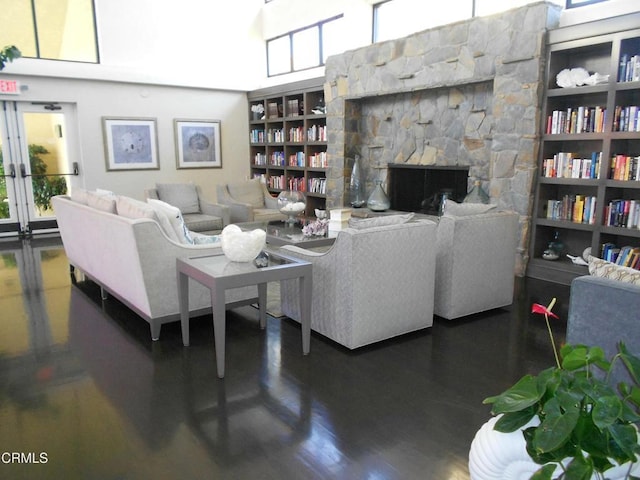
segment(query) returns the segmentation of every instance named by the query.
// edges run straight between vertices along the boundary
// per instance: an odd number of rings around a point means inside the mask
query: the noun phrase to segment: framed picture
[[[195,120],[175,119],[177,169],[192,168],[222,168],[220,137],[220,121],[214,120]]]
[[[149,118],[113,118],[103,117],[103,124],[107,171],[128,170],[159,169],[156,124],[156,120]]]

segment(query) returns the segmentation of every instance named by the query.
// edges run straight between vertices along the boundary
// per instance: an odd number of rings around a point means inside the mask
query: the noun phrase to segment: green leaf
[[[519,411],[531,406],[541,398],[537,388],[536,378],[530,375],[526,375],[510,388],[498,396],[489,397],[482,402],[485,404],[493,403],[492,412],[495,416],[495,414]]]
[[[603,396],[595,399],[595,401],[592,412],[593,423],[599,428],[602,429],[614,424],[618,419],[622,413],[622,402],[617,396],[613,395],[614,396]]]
[[[569,371],[578,369],[586,367],[587,363],[587,359],[588,347],[584,346],[576,346],[572,349],[565,352],[563,348],[562,368]]]
[[[610,433],[613,444],[610,449],[608,456],[614,459],[619,463],[623,463],[630,460],[635,460],[636,456],[634,455],[639,451],[638,442],[638,437],[636,428],[632,425],[627,425],[617,424],[608,427],[608,432]]]
[[[515,412],[509,412],[502,415],[498,420],[494,426],[494,430],[505,433],[514,432],[525,425],[535,416],[536,412],[535,408],[530,407],[530,408]]]
[[[579,408],[575,407],[565,411],[560,408],[560,404],[558,398],[553,398],[546,403],[544,408],[546,415],[540,426],[536,430],[533,439],[533,446],[535,450],[542,453],[552,451],[560,447],[568,441],[572,433],[578,422],[579,416]]]
[[[627,350],[626,346],[622,341],[618,345],[620,356],[623,362],[627,368],[632,378],[636,384],[640,384],[640,360],[637,356],[633,355]]]
[[[546,464],[534,473],[530,478],[530,480],[551,480],[553,474],[557,468],[557,464]]]
[[[564,479],[569,480],[590,480],[593,474],[593,466],[581,455],[576,455],[573,459],[567,466],[565,473]]]

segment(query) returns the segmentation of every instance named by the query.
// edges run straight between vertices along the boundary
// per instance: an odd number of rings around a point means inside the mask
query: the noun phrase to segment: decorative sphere
[[[221,233],[221,247],[225,255],[229,260],[237,262],[249,262],[255,259],[265,246],[266,240],[266,232],[261,229],[257,229],[250,231],[243,231],[236,225],[231,224],[225,227]]]
[[[281,213],[289,216],[289,219],[291,219],[305,211],[306,201],[305,195],[301,192],[288,190],[280,193],[277,198],[278,208]]]

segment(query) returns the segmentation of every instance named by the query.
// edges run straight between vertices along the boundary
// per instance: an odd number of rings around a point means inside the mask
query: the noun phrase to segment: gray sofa
[[[149,323],[153,340],[158,340],[162,323],[179,320],[179,310],[176,271],[176,259],[182,256],[222,254],[220,243],[196,245],[181,243],[175,233],[170,238],[165,229],[172,229],[169,221],[162,222],[156,216],[156,212],[143,202],[118,195],[98,195],[92,192],[79,192],[74,192],[75,200],[68,196],[55,196],[52,200],[65,252],[71,265],[99,284],[103,291],[116,297]],[[191,317],[211,312],[210,291],[196,281],[189,288]],[[226,290],[227,307],[257,302],[257,287]]]
[[[572,281],[570,289],[570,298],[566,339],[569,344],[583,344],[602,347],[609,358],[618,352],[617,346],[618,342],[623,341],[631,352],[637,355],[640,354],[640,286],[615,280],[587,275],[578,277]],[[615,371],[615,379],[626,378],[626,373],[623,367]]]

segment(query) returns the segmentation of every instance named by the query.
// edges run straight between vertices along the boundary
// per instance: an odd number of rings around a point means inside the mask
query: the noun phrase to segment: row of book
[[[633,229],[640,229],[640,200],[615,199],[611,201],[606,205],[604,215],[604,225],[607,226],[619,227]]]
[[[612,156],[609,172],[609,179],[615,180],[632,181],[640,181],[640,156],[634,157],[619,154]]]
[[[267,155],[261,152],[257,152],[254,156],[253,165],[258,166],[266,166],[268,157],[270,166],[284,166],[284,152],[280,151],[277,152],[273,152],[267,157]],[[308,167],[315,168],[326,168],[328,165],[326,152],[317,152],[308,156]],[[293,166],[304,167],[306,162],[306,156],[304,152],[300,151],[290,155],[289,158],[288,166]]]
[[[547,210],[546,215],[547,219],[565,221],[569,221],[575,223],[594,224],[596,213],[596,196],[574,195],[564,195],[561,200],[547,200]]]
[[[326,150],[322,152],[317,152],[309,156],[308,162],[308,166],[312,168],[327,168],[328,166],[327,155]]]
[[[308,141],[327,141],[327,129],[326,125],[313,125],[307,129],[307,137]]]
[[[580,106],[576,107],[571,107],[564,110],[555,110],[548,116],[547,121],[546,134],[571,134],[580,133],[603,132],[606,119],[606,108],[599,106],[592,107],[588,106]]]
[[[291,177],[287,178],[283,175],[277,175],[275,176],[269,176],[266,183],[270,189],[285,190],[306,191],[306,186],[304,177]]]
[[[289,155],[289,159],[288,166],[293,166],[304,167],[306,162],[305,160],[305,156],[304,152],[300,151],[293,154]]]
[[[622,266],[640,270],[640,247],[626,246],[619,248],[614,244],[610,242],[602,243],[601,250],[601,257],[602,259],[616,264]]]
[[[620,58],[619,68],[618,75],[618,81],[621,82],[640,81],[640,54],[633,55],[623,54]]]
[[[590,157],[586,158],[578,158],[580,154],[569,152],[561,152],[554,154],[553,158],[544,159],[542,166],[542,176],[548,178],[567,178],[590,179],[597,179],[599,176],[602,152],[592,152]]]
[[[269,158],[269,165],[276,166],[285,166],[285,156],[284,151],[275,151],[270,153]]]
[[[640,132],[640,106],[634,105],[629,106],[616,106],[614,110],[613,131],[622,132]]]
[[[326,193],[326,178],[308,178],[308,191],[313,193],[324,194]]]

